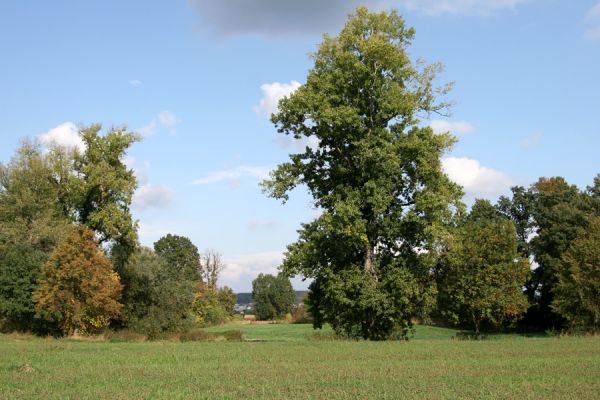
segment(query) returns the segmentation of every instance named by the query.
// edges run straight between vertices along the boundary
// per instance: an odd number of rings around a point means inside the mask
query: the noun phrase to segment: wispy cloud
[[[245,177],[255,178],[261,180],[266,179],[269,175],[270,168],[265,167],[241,165],[210,173],[203,177],[194,181],[193,184],[198,185],[204,185],[218,183],[223,181],[228,182],[233,187],[237,187],[241,179]]]
[[[498,196],[507,192],[514,183],[512,179],[502,172],[488,167],[482,166],[478,160],[466,158],[448,157],[442,160],[442,164],[445,171],[452,180],[463,187],[468,198],[483,198],[494,199]]]
[[[589,40],[600,40],[600,1],[590,9],[586,14],[584,19],[587,27],[584,33],[584,37]]]
[[[159,113],[147,124],[137,129],[136,132],[144,137],[146,137],[154,134],[162,127],[168,129],[171,134],[175,134],[175,126],[182,122],[176,115],[170,111],[164,111]]]
[[[41,144],[47,146],[58,146],[81,151],[85,151],[85,145],[79,134],[79,129],[77,125],[72,122],[67,121],[48,131],[42,134],[38,135],[38,139]]]
[[[543,138],[543,135],[540,131],[529,136],[524,138],[519,141],[519,145],[524,148],[531,148],[536,146],[540,144]]]
[[[129,82],[132,87],[136,88],[141,86],[142,85],[142,81],[135,79]]]
[[[261,91],[263,92],[263,96],[254,108],[255,113],[260,116],[269,116],[278,111],[278,104],[280,100],[296,91],[301,85],[298,81],[293,80],[289,83],[279,83],[281,82],[266,83],[260,86]]]
[[[458,121],[436,120],[432,120],[429,125],[433,130],[437,134],[449,132],[455,135],[464,135],[472,133],[475,129],[471,123],[464,121]]]
[[[437,16],[445,14],[471,16],[486,16],[498,11],[507,9],[510,10],[516,10],[517,6],[524,4],[531,0],[399,0],[390,2],[403,6],[407,9],[417,11],[427,15]]]

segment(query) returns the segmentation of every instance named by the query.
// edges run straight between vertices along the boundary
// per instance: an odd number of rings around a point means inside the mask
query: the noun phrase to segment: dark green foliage
[[[32,295],[38,286],[37,282],[40,276],[41,267],[47,259],[47,254],[26,244],[16,244],[0,249],[0,328],[11,330],[35,330],[41,324],[35,318],[35,306]]]
[[[199,272],[200,264],[200,256],[197,247],[193,244],[189,238],[170,234],[168,234],[154,243],[154,249],[157,255],[166,261],[172,274],[175,279],[181,280],[198,281],[200,278]]]
[[[260,274],[252,283],[253,290],[252,295],[256,318],[260,320],[273,320],[283,318],[286,314],[291,312],[294,304],[295,294],[290,281],[285,275],[281,274],[275,276],[268,274]]]
[[[192,281],[177,279],[179,277],[173,275],[169,264],[150,249],[143,248],[140,252],[134,254],[131,260],[123,266],[120,272],[124,286],[122,301],[124,305],[123,313],[123,324],[129,328],[146,334],[152,338],[164,332],[187,330],[194,322],[191,309],[194,296],[194,285]]]
[[[532,285],[535,289],[537,309],[541,322],[545,328],[561,328],[564,322],[561,316],[553,312],[551,307],[554,297],[554,290],[560,273],[565,267],[562,260],[563,255],[577,236],[579,230],[587,226],[591,212],[589,203],[575,185],[569,185],[562,177],[541,178],[533,185],[532,189],[536,199],[534,215],[537,228],[537,236],[531,240],[532,249],[539,267],[533,271]]]
[[[496,207],[503,215],[512,221],[515,225],[518,241],[518,248],[520,255],[524,258],[529,258],[532,254],[530,243],[530,238],[535,229],[534,213],[535,201],[536,199],[533,190],[527,190],[521,186],[516,186],[511,188],[512,194],[512,199],[501,195]]]
[[[438,272],[439,304],[442,313],[450,323],[466,329],[473,329],[478,338],[482,324],[497,328],[507,323],[515,323],[527,308],[527,301],[522,289],[529,266],[527,260],[519,257],[515,228],[512,222],[488,211],[495,209],[488,201],[477,200],[465,224],[459,228],[451,241],[443,262]]]
[[[419,125],[418,114],[444,111],[445,104],[436,102],[436,95],[445,91],[433,88],[433,81],[442,67],[411,62],[407,52],[415,32],[395,13],[370,13],[362,6],[351,17],[337,38],[326,36],[314,57],[315,63],[303,86],[279,103],[279,112],[271,117],[280,132],[297,138],[310,137],[317,140],[318,146],[290,156],[290,161],[277,167],[263,186],[270,196],[286,201],[290,190],[304,184],[323,213],[318,219],[301,227],[298,241],[288,247],[283,269],[289,275],[299,274],[313,279],[308,303],[317,327],[326,322],[332,323],[335,329],[348,335],[372,339],[386,339],[396,332],[407,333],[412,319],[426,313],[434,302],[430,271],[438,241],[443,237],[456,209],[460,209],[461,190],[443,173],[440,158],[456,141],[450,134],[435,134],[430,128]]]
[[[562,257],[562,267],[557,274],[557,280],[553,295],[552,310],[561,315],[567,322],[568,328],[575,330],[584,330],[596,332],[600,330],[600,217],[594,217],[586,229],[580,229],[576,238]]]

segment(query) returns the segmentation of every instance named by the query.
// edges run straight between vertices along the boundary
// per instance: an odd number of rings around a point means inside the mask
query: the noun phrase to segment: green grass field
[[[44,339],[15,336],[0,336],[0,399],[182,399],[186,398],[237,399],[262,398],[266,399],[299,398],[324,399],[418,398],[437,399],[472,398],[517,399],[598,399],[600,395],[600,337],[529,338],[510,336],[481,341],[443,340],[452,336],[452,331],[429,327],[418,328],[415,340],[408,342],[361,342],[310,340],[311,327],[300,325],[235,325],[244,330],[244,337],[266,342],[159,342],[121,343]],[[211,329],[215,331],[230,329],[231,325]]]

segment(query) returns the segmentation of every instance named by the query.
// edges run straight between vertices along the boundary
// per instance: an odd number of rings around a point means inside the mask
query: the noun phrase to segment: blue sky
[[[514,184],[529,185],[541,176],[563,176],[570,182],[585,188],[600,171],[598,152],[600,145],[600,2],[596,0],[453,0],[319,1],[243,0],[117,1],[88,2],[58,1],[4,1],[0,3],[0,161],[7,162],[23,137],[75,146],[77,126],[100,122],[107,126],[125,124],[145,137],[131,149],[127,162],[136,172],[141,186],[135,196],[134,215],[140,221],[140,241],[147,246],[168,232],[187,236],[202,250],[210,247],[221,252],[227,265],[220,282],[240,291],[251,290],[251,281],[259,272],[275,272],[287,244],[296,240],[299,224],[317,215],[303,189],[295,190],[286,206],[262,194],[257,182],[301,144],[279,137],[267,118],[279,98],[303,83],[311,64],[308,54],[315,51],[324,31],[335,35],[350,12],[361,3],[375,10],[396,8],[418,32],[410,55],[446,64],[441,82],[455,81],[455,88],[448,97],[457,103],[450,118],[422,122],[440,130],[452,130],[461,140],[444,162],[448,175],[465,186],[468,201],[476,197],[496,198]],[[307,285],[296,279],[297,289]]]

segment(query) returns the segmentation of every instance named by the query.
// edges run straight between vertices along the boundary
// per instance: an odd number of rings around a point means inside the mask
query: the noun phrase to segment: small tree
[[[190,239],[186,237],[168,234],[157,241],[154,245],[154,249],[157,255],[164,259],[169,264],[169,268],[174,275],[178,275],[176,279],[180,280],[199,281],[200,257],[197,247],[192,243]]]
[[[554,294],[552,309],[566,319],[569,328],[596,331],[600,330],[600,217],[594,217],[586,230],[579,230],[579,234],[562,257],[563,267],[558,273],[558,279]]]
[[[36,309],[45,319],[56,320],[64,334],[69,335],[80,333],[89,333],[100,330],[108,325],[110,320],[119,316],[122,308],[118,300],[121,294],[122,287],[118,274],[113,271],[111,262],[104,255],[97,242],[94,238],[94,232],[86,227],[74,227],[67,237],[55,250],[48,261],[43,265],[39,288],[34,294]]]
[[[183,331],[191,325],[193,320],[191,310],[194,297],[194,282],[183,278],[180,273],[174,273],[172,266],[164,259],[148,248],[142,248],[141,250],[133,254],[129,261],[123,265],[119,271],[124,282],[122,323],[129,328],[146,334],[150,337],[155,337],[161,333],[173,331]]]
[[[253,303],[257,319],[262,320],[273,320],[284,317],[286,314],[291,312],[294,304],[295,297],[295,293],[290,281],[285,275],[281,274],[275,276],[268,274],[260,274],[252,283],[253,290],[252,293]]]
[[[201,274],[202,278],[208,287],[213,290],[217,290],[217,283],[219,275],[223,271],[224,267],[222,260],[221,254],[215,250],[211,249],[207,249],[204,253],[202,257],[201,268]]]
[[[487,211],[495,210],[489,202],[478,200],[465,224],[458,231],[449,247],[444,264],[440,271],[439,292],[439,304],[442,312],[451,322],[460,326],[473,328],[478,338],[483,322],[498,327],[507,322],[515,322],[527,309],[527,301],[522,289],[528,270],[529,262],[519,256],[515,228],[512,222],[500,216],[495,216]]]

